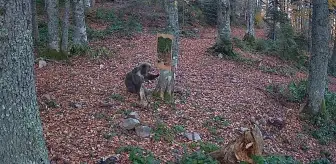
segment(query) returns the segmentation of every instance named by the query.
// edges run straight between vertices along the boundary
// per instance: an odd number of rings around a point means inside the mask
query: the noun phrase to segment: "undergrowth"
[[[163,163],[156,157],[154,155],[151,151],[145,149],[137,146],[124,146],[117,149],[116,153],[120,154],[121,153],[129,153],[129,160],[134,164],[159,164]],[[179,164],[219,164],[219,162],[208,155],[209,151],[205,151],[204,146],[201,146],[198,150],[189,152],[184,146],[183,155],[181,156],[175,156],[175,161],[171,161],[166,164],[172,163]],[[271,155],[267,156],[252,156],[253,162],[256,164],[300,164],[302,163],[289,156],[275,155]],[[331,160],[327,158],[322,158],[320,159],[316,159],[308,163],[310,164],[331,164]],[[217,146],[216,149],[211,150],[210,152],[220,149]],[[240,162],[240,164],[248,164],[245,162]],[[203,144],[208,145],[208,142]]]
[[[304,115],[304,119],[307,121],[308,125],[304,125],[304,131],[310,134],[322,144],[325,145],[332,141],[336,141],[336,93],[330,92],[326,87],[326,91],[324,96],[325,108],[324,110],[320,111],[318,115],[312,116],[308,116]],[[268,92],[274,95],[277,95],[286,100],[286,101],[298,103],[303,103],[307,95],[307,90],[306,92],[307,84],[307,80],[302,80],[298,82],[291,82],[287,85],[271,85],[266,88]]]
[[[122,36],[131,36],[135,33],[143,31],[142,30],[142,26],[139,20],[139,18],[134,15],[126,15],[121,11],[116,12],[112,9],[104,9],[98,8],[94,15],[95,20],[103,22],[108,24],[108,26],[103,30],[97,30],[93,29],[88,26],[87,25],[87,30],[88,38],[91,39],[102,39],[112,34],[118,34]]]
[[[290,24],[281,24],[281,29],[280,27],[278,36],[276,40],[266,39],[268,40],[262,39],[257,38],[253,40],[244,41],[238,38],[233,38],[234,44],[239,48],[245,51],[255,52],[259,52],[263,54],[274,55],[280,58],[280,59],[293,62],[298,68],[306,68],[308,63],[308,56],[305,55],[305,50],[306,50],[305,46],[307,42],[301,34],[295,34]]]

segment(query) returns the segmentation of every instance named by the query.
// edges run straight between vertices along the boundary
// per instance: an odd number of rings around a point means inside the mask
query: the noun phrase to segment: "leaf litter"
[[[198,132],[204,141],[218,142],[221,147],[238,136],[240,127],[248,127],[252,118],[263,119],[274,118],[281,118],[286,120],[286,126],[280,130],[267,125],[261,125],[261,129],[265,138],[265,154],[275,154],[290,155],[303,162],[318,158],[322,149],[331,152],[336,152],[336,143],[331,143],[327,146],[319,145],[317,141],[310,136],[302,132],[302,122],[299,118],[299,108],[297,104],[289,108],[276,101],[260,90],[273,83],[287,83],[296,78],[305,78],[304,73],[300,73],[301,76],[290,77],[266,73],[257,68],[231,60],[221,60],[213,56],[206,55],[206,49],[215,43],[216,29],[212,28],[202,28],[200,38],[182,38],[180,44],[180,52],[176,82],[177,87],[182,89],[183,94],[189,92],[183,103],[178,103],[175,108],[161,102],[155,107],[144,109],[136,107],[137,96],[127,93],[123,81],[125,74],[140,62],[155,63],[156,47],[156,35],[147,33],[138,34],[130,39],[116,38],[111,37],[101,41],[92,41],[89,46],[97,48],[105,47],[116,52],[115,56],[107,59],[93,59],[83,56],[75,57],[70,59],[70,64],[63,64],[52,62],[40,69],[36,65],[37,89],[42,121],[50,159],[61,162],[78,163],[82,162],[95,163],[101,158],[115,154],[117,149],[123,146],[138,146],[153,152],[156,157],[163,161],[172,161],[176,153],[183,154],[183,145],[193,143],[185,138],[177,135],[171,143],[164,140],[156,141],[152,138],[139,138],[134,131],[121,130],[118,125],[127,112],[136,111],[140,116],[142,124],[154,128],[158,121],[162,121],[168,126],[181,125],[189,132]],[[55,108],[49,108],[42,104],[42,95],[47,95],[53,96],[59,107]],[[273,57],[264,56],[240,51],[243,56],[255,56],[260,59],[278,64],[283,64],[283,62]],[[225,120],[226,125],[215,129],[213,120],[216,116]],[[243,38],[244,29],[232,28],[232,35],[239,38]],[[130,163],[127,153],[121,153],[119,163]],[[84,104],[79,108],[74,108],[69,104],[74,102]],[[305,150],[299,148],[303,142],[311,149]],[[257,37],[266,37],[261,30],[257,30]],[[119,100],[111,98],[111,95],[118,95],[124,98]],[[100,106],[104,102],[109,102],[108,107]],[[155,88],[155,82],[146,86]],[[332,153],[331,158],[336,161],[336,155]],[[333,89],[336,83],[331,83]]]

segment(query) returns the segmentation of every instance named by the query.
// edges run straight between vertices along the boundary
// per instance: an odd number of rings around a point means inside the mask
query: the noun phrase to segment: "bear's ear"
[[[139,71],[143,69],[140,67],[135,67],[134,69],[133,67],[132,73],[135,74]]]

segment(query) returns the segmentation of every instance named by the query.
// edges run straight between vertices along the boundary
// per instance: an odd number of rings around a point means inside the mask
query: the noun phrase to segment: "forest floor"
[[[59,162],[78,163],[82,162],[93,163],[97,162],[100,158],[113,155],[117,149],[123,146],[139,146],[153,152],[156,157],[163,161],[172,161],[176,154],[183,155],[183,145],[191,146],[192,142],[180,135],[175,135],[172,143],[164,140],[156,141],[152,138],[140,138],[132,131],[121,130],[119,124],[127,112],[134,111],[139,113],[142,124],[155,128],[159,119],[171,127],[178,125],[183,127],[189,132],[197,132],[201,135],[202,141],[215,143],[221,146],[226,144],[238,135],[241,127],[249,127],[251,119],[262,122],[271,118],[278,118],[285,121],[285,126],[281,129],[266,123],[260,126],[265,138],[265,154],[289,155],[300,161],[304,162],[321,157],[320,152],[325,151],[331,152],[331,158],[336,161],[336,142],[321,146],[318,141],[303,132],[302,127],[304,123],[299,117],[300,104],[294,104],[284,105],[266,93],[265,88],[271,84],[287,84],[291,81],[306,77],[305,73],[298,73],[293,76],[278,75],[266,72],[257,67],[241,62],[221,59],[217,57],[206,55],[206,49],[215,43],[216,30],[212,28],[200,28],[200,38],[181,38],[180,53],[177,74],[177,87],[182,89],[186,96],[182,100],[179,96],[175,109],[169,105],[152,101],[157,106],[144,109],[135,106],[138,97],[126,93],[123,81],[126,73],[139,63],[146,61],[154,64],[156,57],[156,35],[144,32],[136,35],[130,39],[116,39],[112,37],[104,40],[91,41],[90,45],[96,48],[105,47],[114,52],[112,57],[95,59],[85,56],[71,58],[69,63],[57,62],[48,62],[47,67],[39,68],[36,64],[37,90],[44,131],[50,158]],[[258,66],[278,66],[287,64],[275,57],[265,55],[248,53],[235,48],[241,55],[258,60]],[[232,27],[232,36],[242,39],[245,29]],[[48,108],[44,103],[44,99],[53,99],[58,106],[57,108]],[[216,128],[215,123],[210,121],[215,117],[220,118],[227,124]],[[127,152],[119,155],[120,163],[129,163]],[[332,79],[330,88],[335,91],[336,87],[336,80]],[[257,30],[257,37],[264,37],[263,30]],[[109,106],[105,107],[100,105],[108,100]],[[122,97],[113,99],[111,95]],[[155,82],[147,86],[153,87]],[[110,138],[105,136],[109,134]]]

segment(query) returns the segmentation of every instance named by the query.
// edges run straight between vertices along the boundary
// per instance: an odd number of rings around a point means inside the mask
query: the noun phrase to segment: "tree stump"
[[[235,164],[239,162],[240,161],[248,162],[249,163],[253,163],[252,156],[255,155],[262,155],[264,142],[263,139],[262,134],[260,130],[257,126],[258,125],[253,125],[255,126],[246,131],[238,138],[232,141],[227,145],[219,150],[210,153],[209,155],[220,162],[222,164]]]

